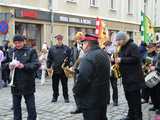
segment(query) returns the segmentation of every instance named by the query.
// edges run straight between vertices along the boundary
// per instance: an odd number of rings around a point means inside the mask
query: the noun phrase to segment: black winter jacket
[[[141,64],[140,52],[139,51],[138,46],[131,41],[127,41],[129,42],[124,46],[121,49],[119,55],[121,57],[120,70],[122,77],[122,82],[125,90],[128,91],[132,91],[141,89],[145,85],[144,81],[144,77]]]
[[[109,98],[109,85],[110,69],[110,65],[109,58],[107,54],[107,53],[102,50],[97,46],[95,46],[82,58],[79,67],[79,72],[77,75],[77,80],[73,89],[73,92],[75,96],[76,101],[78,105],[81,110],[95,109],[100,108],[106,106]]]

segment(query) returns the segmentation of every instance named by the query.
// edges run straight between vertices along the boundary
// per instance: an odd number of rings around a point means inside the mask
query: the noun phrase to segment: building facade
[[[95,28],[95,21],[97,17],[99,17],[105,20],[109,33],[110,37],[111,36],[116,34],[112,34],[115,33],[119,31],[126,31],[129,35],[132,38],[138,41],[141,39],[139,31],[140,30],[141,12],[141,11],[143,7],[143,1],[139,0],[53,0],[53,10],[55,14],[54,17],[55,21],[53,29],[57,31],[53,33],[55,34],[60,33],[64,35],[66,40],[70,43],[74,38],[75,33],[78,31],[88,32],[90,33],[94,32]]]
[[[43,41],[49,41],[51,37],[51,14],[48,7],[49,7],[49,2],[44,0],[20,0],[0,0],[0,22],[3,21],[5,21],[8,25],[8,32],[6,33],[2,33],[0,34],[0,38],[1,44],[3,40],[12,40],[14,34],[20,34],[26,36],[28,45],[36,47],[38,49],[40,49],[42,45]],[[2,26],[4,26],[3,23]]]
[[[42,45],[43,41],[47,41],[49,43],[52,38],[53,41],[55,34],[63,34],[65,41],[64,39],[65,44],[71,45],[75,35],[77,31],[81,31],[85,33],[95,33],[96,18],[99,17],[103,19],[106,23],[109,33],[110,38],[114,38],[115,33],[119,31],[125,31],[129,34],[130,38],[134,38],[136,42],[141,40],[139,29],[140,31],[141,14],[141,10],[144,5],[143,1],[139,0],[22,0],[0,0],[0,22],[3,20],[7,22],[9,27],[7,33],[0,34],[0,41],[5,40],[11,40],[14,34],[21,34],[26,36],[28,40],[28,44],[36,46],[40,49]]]
[[[160,14],[159,13],[160,9],[159,4],[160,6],[160,1],[158,0],[144,0],[144,7],[145,9],[144,10],[146,15],[151,19],[152,23],[155,28],[156,36],[156,40],[159,41],[160,41]]]

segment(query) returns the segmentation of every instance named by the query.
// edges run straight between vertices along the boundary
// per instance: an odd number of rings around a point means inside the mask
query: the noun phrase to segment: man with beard
[[[119,52],[119,57],[115,58],[115,63],[119,64],[120,68],[121,75],[122,77],[122,81],[124,89],[126,99],[128,103],[129,110],[128,111],[128,116],[125,118],[120,120],[142,120],[142,116],[141,99],[141,95],[140,91],[143,86],[144,88],[144,80],[143,71],[142,71],[140,55],[139,50],[137,45],[133,43],[133,40],[129,40],[129,39],[126,33],[122,32],[118,32],[116,36],[116,40],[120,46],[121,48]]]
[[[98,45],[98,38],[94,35],[92,35],[86,34],[82,41],[83,47],[82,47],[85,54],[83,58],[81,59],[79,67],[77,76],[77,80],[74,86],[73,91],[75,97],[78,103],[80,110],[82,111],[84,120],[107,120],[106,114],[107,110],[107,105],[109,93],[109,87],[110,67],[110,63],[109,58],[106,52],[100,49],[100,47]]]

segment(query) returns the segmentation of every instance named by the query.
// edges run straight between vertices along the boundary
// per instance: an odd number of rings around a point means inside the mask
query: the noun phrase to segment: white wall
[[[97,16],[101,17],[105,19],[113,20],[117,21],[126,22],[138,24],[140,24],[140,19],[141,21],[140,15],[143,4],[142,0],[133,0],[133,15],[128,15],[127,8],[128,10],[128,4],[127,0],[116,0],[116,8],[115,10],[111,10],[110,7],[110,0],[96,0],[99,1],[98,6],[99,6],[98,8],[90,7],[90,3],[89,5],[90,0],[77,0],[77,3],[70,3],[65,1],[67,0],[53,0],[54,11],[56,12],[72,14],[77,15],[92,17],[97,17]]]

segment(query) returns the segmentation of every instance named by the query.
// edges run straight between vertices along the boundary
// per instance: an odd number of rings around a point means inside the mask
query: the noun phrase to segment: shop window
[[[37,24],[32,24],[24,23],[16,22],[15,27],[15,33],[18,34],[25,36],[27,38],[26,43],[28,46],[34,47],[38,49],[39,51],[41,48],[41,25]]]
[[[66,2],[75,3],[77,3],[77,0],[66,0]]]
[[[133,32],[129,31],[127,33],[129,37],[129,39],[133,39]]]

